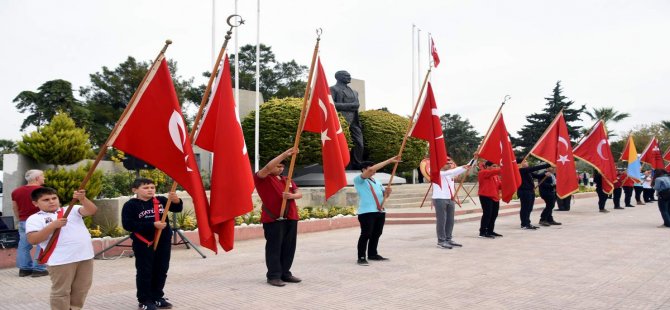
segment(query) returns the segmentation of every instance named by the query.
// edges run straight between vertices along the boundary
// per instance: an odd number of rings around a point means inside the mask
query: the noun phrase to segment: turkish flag
[[[518,166],[515,159],[514,153],[502,114],[499,114],[489,134],[485,139],[479,154],[479,157],[500,165],[501,167],[502,191],[502,200],[508,203],[521,184],[521,177]]]
[[[254,190],[253,174],[238,114],[238,110],[233,93],[228,56],[226,55],[218,74],[194,143],[204,149],[214,153],[211,181],[209,219],[212,230],[218,235],[219,243],[225,251],[233,250],[235,217],[243,215],[253,210],[252,194]]]
[[[207,211],[208,207],[205,193],[201,178],[181,111],[167,63],[162,55],[159,60],[152,66],[145,82],[141,85],[136,102],[119,121],[119,132],[110,138],[110,144],[116,148],[134,156],[159,169],[167,174],[185,189],[192,198],[198,223],[198,231],[201,245],[217,253],[215,240],[209,224]]]
[[[436,69],[440,62],[439,56],[433,40],[431,36],[431,54],[433,58],[434,64],[434,66]]]
[[[326,196],[327,199],[347,185],[345,167],[349,164],[350,156],[347,141],[339,121],[339,117],[336,111],[334,103],[331,96],[327,80],[319,58],[317,63],[316,74],[303,130],[320,134],[322,143],[322,156]]]
[[[418,118],[411,131],[410,136],[420,139],[425,140],[429,142],[430,160],[430,171],[431,181],[441,187],[440,169],[447,163],[447,150],[445,144],[444,137],[432,88],[431,83],[428,81],[427,91],[421,111]]]
[[[557,196],[562,199],[578,191],[578,184],[573,152],[565,121],[561,111],[556,117],[549,126],[530,152],[534,156],[544,161],[549,163],[556,168],[556,188]]]
[[[669,161],[670,161],[670,145],[666,150],[663,156],[663,159]]]
[[[574,150],[574,156],[582,160],[591,166],[601,174],[603,181],[602,188],[605,193],[611,194],[614,188],[614,182],[616,179],[616,169],[608,138],[607,131],[602,120],[599,120],[590,132]]]
[[[650,141],[640,157],[640,161],[649,164],[652,168],[657,169],[663,169],[664,167],[663,157],[661,153],[657,138],[653,137]]]

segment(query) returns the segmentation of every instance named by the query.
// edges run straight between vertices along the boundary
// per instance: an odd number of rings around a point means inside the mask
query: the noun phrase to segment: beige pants
[[[93,268],[93,259],[81,261],[62,265],[47,266],[52,284],[50,298],[51,309],[63,310],[72,309],[82,309],[88,292],[92,284]]]

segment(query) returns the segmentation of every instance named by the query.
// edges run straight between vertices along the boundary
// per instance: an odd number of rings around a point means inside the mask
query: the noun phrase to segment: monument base
[[[300,169],[295,172],[295,177],[293,177],[293,181],[300,187],[321,187],[325,186],[323,173],[323,169],[321,165],[311,165]],[[361,174],[361,172],[357,170],[346,170],[347,186],[353,186],[353,181],[355,177]],[[377,172],[373,178],[387,185],[391,176],[389,173]],[[407,184],[406,180],[402,177],[394,176],[392,184],[396,185],[399,184]]]

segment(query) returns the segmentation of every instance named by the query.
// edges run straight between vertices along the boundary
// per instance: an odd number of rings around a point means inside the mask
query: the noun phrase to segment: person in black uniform
[[[132,246],[135,258],[137,297],[139,304],[139,309],[147,310],[158,309],[169,309],[173,306],[164,297],[163,289],[165,285],[168,271],[171,251],[171,241],[172,231],[170,227],[168,217],[164,223],[160,221],[164,211],[164,206],[171,200],[170,212],[181,212],[184,205],[175,192],[170,192],[167,197],[155,196],[156,189],[153,180],[146,178],[137,178],[132,185],[132,190],[137,196],[125,203],[122,209],[122,224],[124,229],[131,232]],[[154,236],[157,229],[162,229],[157,248],[154,252]]]
[[[552,214],[555,203],[557,198],[556,193],[556,179],[554,173],[555,170],[554,167],[549,167],[546,169],[545,176],[539,181],[538,188],[539,186],[540,197],[545,201],[546,205],[544,209],[541,214],[539,224],[543,226],[560,225],[562,224],[555,221]]]
[[[530,167],[527,161],[522,159],[517,159],[517,161],[521,166],[519,169],[522,181],[517,191],[521,206],[520,211],[521,228],[534,230],[540,228],[531,224],[530,215],[533,209],[535,198],[535,184],[534,179],[541,180],[545,175],[541,173],[533,173],[551,166],[548,164],[542,164]]]
[[[594,182],[596,186],[596,192],[598,195],[598,202],[599,212],[606,213],[610,212],[609,211],[605,209],[605,205],[608,198],[608,194],[604,192],[602,184],[603,183],[603,179],[601,174],[596,170],[593,175]]]

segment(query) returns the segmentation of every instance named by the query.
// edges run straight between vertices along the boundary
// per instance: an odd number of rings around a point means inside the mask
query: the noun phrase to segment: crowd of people
[[[75,191],[72,197],[81,203],[68,212],[61,205],[55,189],[44,187],[44,173],[39,170],[29,170],[25,175],[27,185],[17,188],[12,194],[14,213],[19,219],[20,244],[17,250],[17,265],[20,277],[49,275],[52,282],[50,301],[52,309],[81,309],[92,284],[93,264],[93,250],[83,217],[96,214],[97,208],[84,191]],[[160,221],[169,200],[172,212],[180,212],[184,208],[181,199],[172,191],[165,197],[156,195],[155,183],[151,179],[139,178],[132,183],[133,198],[124,204],[122,211],[122,226],[130,233],[135,260],[138,309],[170,309],[172,305],[164,295],[171,249],[169,220]],[[268,285],[281,287],[289,283],[298,283],[303,281],[292,274],[291,269],[296,250],[298,211],[295,201],[302,197],[298,186],[292,182],[285,193],[287,178],[282,175],[287,159],[298,151],[292,147],[270,161],[254,175],[256,189],[262,201],[261,220],[266,241],[265,249],[266,277]],[[360,234],[356,248],[358,266],[369,266],[368,260],[389,261],[377,251],[385,222],[384,200],[393,192],[374,177],[377,171],[388,165],[399,161],[399,157],[392,157],[382,162],[362,162],[359,176],[354,177],[354,186],[359,198],[357,214],[360,225]],[[663,222],[660,227],[670,228],[670,177],[664,169],[646,170],[641,181],[637,184],[622,170],[618,171],[612,195],[604,192],[602,177],[596,171],[592,177],[599,197],[598,204],[600,212],[608,212],[605,208],[606,199],[613,198],[614,210],[635,207],[631,203],[634,192],[637,205],[657,201]],[[530,219],[537,188],[546,205],[541,214],[538,224],[542,226],[562,225],[552,215],[557,202],[559,211],[570,211],[570,199],[557,199],[555,171],[549,164],[530,166],[524,159],[517,159],[522,182],[517,192],[520,203],[520,229],[536,230]],[[436,220],[437,247],[448,250],[463,246],[453,239],[455,206],[458,202],[455,179],[470,170],[470,165],[457,166],[449,157],[440,172],[441,184],[433,183],[432,203],[435,208]],[[478,172],[479,198],[482,210],[479,237],[490,239],[502,237],[494,228],[498,214],[502,180],[500,166],[488,161],[481,164]],[[34,244],[37,248],[34,256],[29,255]],[[157,232],[163,235],[155,246]],[[53,246],[48,245],[53,235]],[[620,202],[623,191],[623,208]]]

